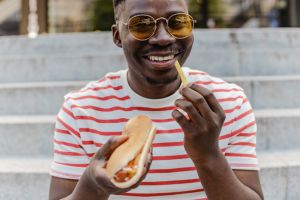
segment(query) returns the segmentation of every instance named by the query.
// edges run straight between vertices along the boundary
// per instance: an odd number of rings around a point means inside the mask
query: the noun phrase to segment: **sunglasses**
[[[116,24],[121,23],[124,25],[128,26],[129,31],[135,39],[142,41],[148,40],[149,39],[155,34],[157,27],[157,25],[158,21],[162,20],[166,21],[167,29],[168,33],[174,37],[175,38],[179,39],[183,39],[189,37],[192,33],[192,31],[194,27],[194,23],[196,22],[191,15],[184,13],[176,13],[167,18],[162,17],[155,19],[151,16],[142,14],[143,15],[137,15],[130,18],[129,19],[127,23],[126,22],[118,21],[117,19]]]

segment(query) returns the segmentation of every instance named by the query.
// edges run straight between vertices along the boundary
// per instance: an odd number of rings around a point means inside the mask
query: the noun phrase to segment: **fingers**
[[[185,115],[176,109],[172,114],[173,117],[185,131],[191,130],[192,124],[197,125],[205,124],[207,121],[224,121],[225,117],[225,114],[221,106],[215,96],[209,90],[196,84],[192,84],[183,88],[180,92],[185,99],[179,99],[175,101],[175,105],[183,110],[188,114],[188,118],[184,116]]]
[[[202,95],[213,112],[219,114],[223,113],[223,109],[220,105],[218,101],[212,92],[205,88],[195,84],[193,84],[190,86],[190,90],[191,89]]]
[[[128,138],[127,136],[115,136],[117,137],[112,137],[106,142],[104,146],[99,149],[94,156],[94,159],[100,160],[103,159],[107,160],[111,155],[115,149],[125,142]]]
[[[147,173],[148,172],[152,163],[152,158],[153,152],[152,154],[152,150],[151,148],[150,152],[149,152],[147,157],[148,159],[145,165],[145,169]]]
[[[181,94],[189,101],[190,101],[192,106],[197,110],[197,113],[199,113],[204,117],[210,116],[212,113],[213,112],[208,104],[208,103],[202,94],[190,88],[186,87],[181,90]]]
[[[197,109],[195,105],[190,101],[185,99],[179,99],[175,101],[175,105],[180,108],[186,112],[188,116],[187,118],[191,119],[194,123],[200,123],[198,122],[202,121],[202,117],[200,113]]]
[[[190,126],[190,122],[180,111],[176,110],[175,109],[172,113],[172,116],[182,128],[184,130],[189,130]]]

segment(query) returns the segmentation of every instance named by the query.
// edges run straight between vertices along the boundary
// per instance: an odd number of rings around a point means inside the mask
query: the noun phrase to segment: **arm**
[[[108,177],[107,177],[103,168],[107,159],[113,151],[116,148],[124,142],[126,138],[117,137],[113,137],[95,154],[90,163],[79,180],[71,180],[53,177],[52,177],[51,181],[49,197],[50,200],[54,200],[63,199],[70,200],[91,199],[104,200],[108,199],[110,193],[116,193],[119,189],[113,186]]]
[[[263,195],[259,180],[258,171],[236,170],[232,170],[221,152],[220,155],[213,158],[205,164],[195,164],[198,174],[205,189],[205,191],[209,199],[229,199],[236,200],[234,199],[253,200],[263,200]]]
[[[225,117],[224,111],[212,93],[203,87],[194,84],[182,89],[181,92],[184,98],[180,99],[175,102],[176,106],[185,111],[188,115],[188,118],[176,109],[172,114],[173,116],[183,129],[185,135],[184,142],[185,149],[195,165],[200,179],[207,195],[210,200],[228,199],[235,200],[259,200],[263,199],[261,188],[259,181],[258,175],[256,171],[233,171],[230,167],[225,157],[219,148],[218,141],[219,136]]]
[[[108,199],[108,196],[100,191],[98,191],[96,187],[92,184],[89,182],[83,183],[85,182],[81,180],[80,182],[76,180],[62,179],[63,178],[52,177],[51,180],[50,191],[49,196],[49,200],[55,200],[62,199],[66,200],[85,199],[91,199],[104,200]]]
[[[79,181],[52,177],[51,182],[49,196],[49,200],[56,200],[60,199],[71,200],[87,200],[85,199],[94,200],[107,200],[111,194],[117,194],[126,192],[132,189],[137,187],[145,177],[150,167],[151,163],[151,153],[149,156],[147,166],[145,166],[145,173],[144,175],[137,184],[129,188],[123,189],[118,188],[111,182],[104,169],[107,160],[115,149],[120,145],[128,139],[125,137],[112,137],[94,156],[91,161],[89,165],[84,172]]]

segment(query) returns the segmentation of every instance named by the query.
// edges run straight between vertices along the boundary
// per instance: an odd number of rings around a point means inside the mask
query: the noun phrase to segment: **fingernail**
[[[179,91],[180,94],[182,94],[182,92],[183,88],[180,88]]]
[[[183,89],[186,87],[183,85],[181,85],[179,89],[179,93],[181,94]]]
[[[190,82],[189,82],[187,85],[187,87],[190,87],[194,84]]]

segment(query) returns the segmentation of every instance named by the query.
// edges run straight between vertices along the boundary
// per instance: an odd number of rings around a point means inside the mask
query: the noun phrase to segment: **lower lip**
[[[162,69],[166,69],[173,68],[174,66],[174,62],[175,64],[176,58],[178,56],[174,56],[174,58],[170,60],[164,61],[152,61],[147,58],[143,58],[155,69],[159,69],[158,70]]]

